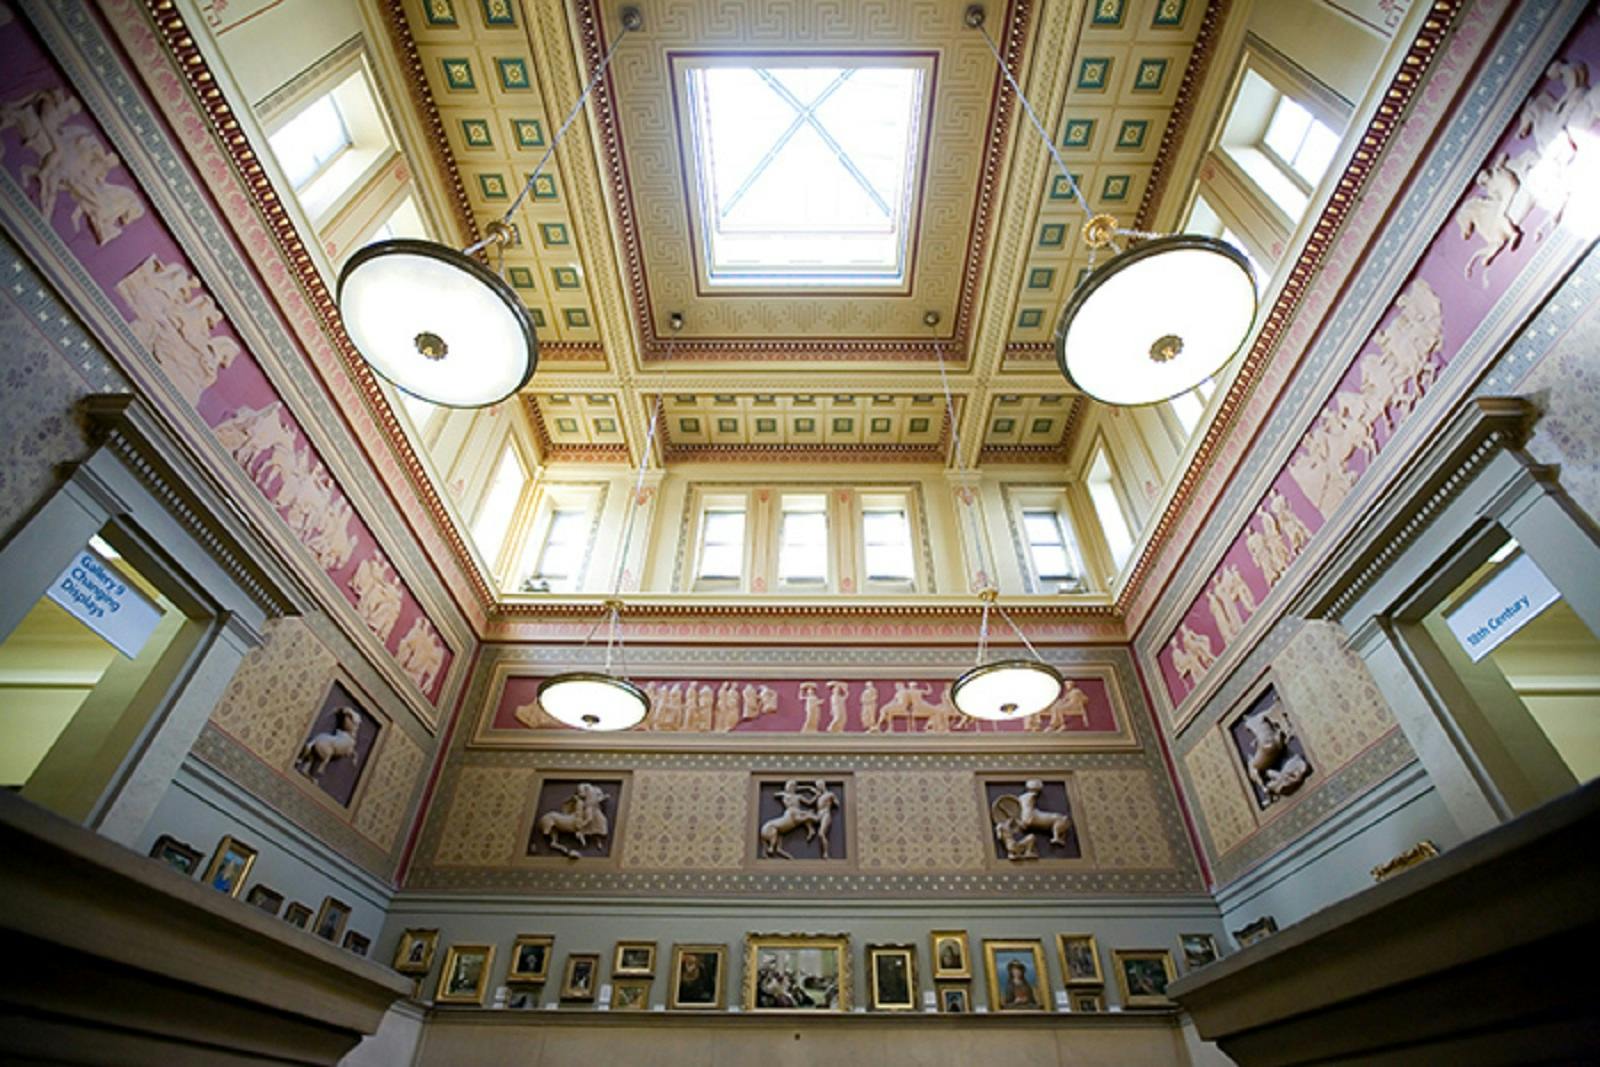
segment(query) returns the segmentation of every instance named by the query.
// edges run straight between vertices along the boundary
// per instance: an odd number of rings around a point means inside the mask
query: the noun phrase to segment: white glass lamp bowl
[[[650,699],[640,688],[625,680],[599,673],[573,672],[555,676],[543,681],[537,691],[537,700],[544,711],[563,724],[586,731],[612,731],[628,729],[643,721],[650,709]]]
[[[951,698],[957,710],[972,718],[993,721],[1006,721],[1023,719],[1048,709],[1060,696],[1064,687],[1062,676],[1049,665],[1033,660],[1003,660],[977,666],[961,675],[952,685]]]
[[[410,239],[394,239],[374,243],[357,251],[341,270],[336,297],[344,326],[354,345],[375,372],[408,394],[440,405],[462,408],[482,407],[502,401],[527,383],[537,363],[537,343],[533,327],[519,298],[505,281],[477,260],[442,244]]]
[[[1078,390],[1099,401],[1120,406],[1139,406],[1164,401],[1191,390],[1218,372],[1243,346],[1255,321],[1258,299],[1252,271],[1246,256],[1231,244],[1213,237],[1183,234],[1152,239],[1118,255],[1093,272],[1076,291],[1065,307],[1057,335],[1057,356],[1062,372]]]

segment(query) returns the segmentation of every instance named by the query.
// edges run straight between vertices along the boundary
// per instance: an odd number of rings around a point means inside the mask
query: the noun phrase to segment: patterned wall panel
[[[1075,776],[1077,792],[1082,804],[1087,837],[1092,843],[1094,862],[1101,867],[1135,869],[1160,869],[1172,867],[1176,861],[1171,842],[1163,832],[1160,804],[1148,774],[1135,770],[1092,770],[1080,772]]]
[[[634,774],[630,822],[621,864],[623,870],[738,869],[745,854],[744,832],[748,823],[749,777],[736,771],[686,769],[682,770],[644,770]]]
[[[521,853],[520,827],[530,800],[530,792],[536,773],[533,769],[480,766],[460,769],[455,793],[446,812],[433,811],[435,816],[444,815],[439,842],[431,858],[432,865],[443,867],[492,867],[510,864]]]
[[[1280,693],[1289,708],[1294,725],[1303,731],[1312,751],[1330,770],[1347,764],[1398,725],[1363,661],[1345,647],[1344,631],[1334,623],[1314,621],[1306,623],[1274,661],[1273,674]]]
[[[273,768],[286,769],[292,764],[303,739],[309,714],[335,677],[337,658],[300,619],[286,618],[267,623],[264,645],[247,655],[211,717],[211,723]]]
[[[976,804],[973,777],[969,772],[912,771],[863,773],[857,776],[858,863],[865,872],[908,872],[981,870],[984,866],[984,847],[987,842],[987,827]]]
[[[1210,729],[1201,734],[1197,742],[1183,757],[1189,785],[1207,829],[1213,856],[1226,854],[1256,829],[1255,817],[1245,784],[1235,766],[1237,758],[1225,733],[1219,729]]]
[[[394,850],[410,809],[410,800],[424,770],[425,756],[423,749],[401,730],[391,729],[375,760],[366,772],[368,780],[355,815],[354,824],[356,830],[386,850]]]

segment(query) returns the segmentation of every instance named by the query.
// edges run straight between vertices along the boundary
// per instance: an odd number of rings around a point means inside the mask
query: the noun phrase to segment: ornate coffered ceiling
[[[821,456],[847,450],[854,458],[941,461],[949,456],[941,402],[927,423],[910,409],[941,390],[930,363],[943,359],[960,403],[963,462],[1061,459],[1084,409],[1048,360],[1050,331],[1086,259],[1077,239],[1078,217],[1031,128],[1023,127],[982,37],[963,24],[964,4],[938,0],[820,6],[797,0],[656,0],[641,6],[645,27],[623,40],[593,99],[515,217],[520,242],[505,255],[505,274],[530,307],[541,335],[542,361],[524,405],[546,460],[638,457],[654,397],[667,413],[658,460]],[[806,288],[728,292],[706,284],[695,222],[697,188],[684,104],[688,66],[763,58],[770,63],[916,62],[928,80],[914,187],[908,275],[903,287],[868,292]],[[1184,121],[1173,121],[1201,32],[1210,33],[1205,0],[989,0],[985,25],[1027,90],[1094,206],[1131,223],[1141,214]],[[587,0],[388,0],[399,8],[397,48],[415,50],[418,106],[436,111],[440,158],[479,229],[506,209],[620,29],[621,4]],[[850,415],[820,417],[808,431],[799,397],[850,397]],[[874,413],[874,398],[891,397],[890,414]],[[684,431],[676,416],[701,419],[697,432]],[[717,397],[733,397],[735,414],[717,410]]]

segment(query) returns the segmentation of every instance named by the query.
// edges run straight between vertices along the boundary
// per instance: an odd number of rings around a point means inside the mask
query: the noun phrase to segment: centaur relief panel
[[[1011,723],[981,723],[959,714],[949,696],[953,679],[871,678],[648,677],[632,679],[651,697],[651,712],[640,726],[626,733],[629,745],[766,743],[788,734],[808,745],[839,743],[847,746],[867,740],[896,745],[915,734],[921,744],[941,737],[960,739],[1042,736],[1085,742],[1087,747],[1133,746],[1116,679],[1110,669],[1085,668],[1067,680],[1061,698],[1039,715]],[[543,677],[516,674],[505,664],[489,688],[490,697],[474,743],[519,747],[571,740],[588,745],[607,740],[560,724],[541,709],[536,694]]]

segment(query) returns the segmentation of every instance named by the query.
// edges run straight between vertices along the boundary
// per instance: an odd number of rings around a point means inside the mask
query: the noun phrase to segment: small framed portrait
[[[1113,962],[1124,1008],[1156,1007],[1163,1008],[1173,1006],[1166,994],[1168,984],[1176,978],[1172,954],[1167,950],[1113,950]]]
[[[396,947],[393,967],[399,974],[424,975],[431,969],[439,937],[439,929],[405,929]]]
[[[937,995],[939,1011],[943,1013],[962,1014],[970,1012],[969,991],[965,984],[938,984],[937,989]]]
[[[1241,949],[1259,942],[1277,932],[1278,928],[1274,915],[1264,915],[1232,933]]]
[[[246,902],[274,916],[278,915],[284,901],[283,895],[262,884],[257,884],[251,888],[246,896]]]
[[[1075,1013],[1097,1013],[1105,1011],[1104,997],[1102,991],[1098,990],[1070,990],[1070,997],[1071,1011]]]
[[[351,913],[351,906],[329,896],[325,897],[317,914],[312,930],[318,936],[337,944]]]
[[[726,957],[726,945],[674,944],[673,949],[671,985],[669,991],[668,1008],[675,1010],[721,1010],[723,1006],[723,981]]]
[[[495,946],[487,944],[461,944],[449,946],[440,974],[435,999],[440,1003],[472,1004],[482,1005],[495,952]]]
[[[870,1009],[877,1011],[915,1011],[918,1007],[918,985],[915,964],[915,947],[908,945],[869,945],[867,949],[867,965],[870,978]]]
[[[933,976],[934,980],[969,980],[972,976],[968,936],[966,931],[933,931],[930,935],[933,965]]]
[[[1069,986],[1083,985],[1092,986],[1104,985],[1104,981],[1095,937],[1091,934],[1061,933],[1057,936],[1058,954],[1065,983]]]
[[[631,1011],[642,1012],[648,1010],[652,981],[648,979],[622,979],[613,981],[610,1008],[615,1011]]]
[[[256,858],[258,852],[229,835],[221,839],[202,879],[208,885],[233,897],[237,897]]]
[[[285,909],[282,916],[284,921],[297,928],[304,930],[309,930],[313,915],[313,911],[309,906],[299,902],[292,902]]]
[[[591,953],[570,953],[567,957],[559,996],[562,1001],[593,1002],[596,996],[600,964],[600,955]]]
[[[984,946],[991,1012],[1040,1012],[1048,1010],[1046,974],[1042,943],[1037,940],[984,940]]]
[[[618,941],[615,946],[612,970],[612,977],[653,977],[655,969],[656,943],[652,941]]]
[[[199,868],[205,855],[199,850],[169,835],[161,835],[153,845],[149,855],[159,860],[188,877],[192,877]]]
[[[1180,933],[1179,938],[1186,970],[1192,971],[1214,962],[1221,957],[1215,937],[1206,933]]]
[[[743,1009],[753,1012],[841,1012],[850,1010],[852,1002],[848,935],[821,936],[747,934],[745,941],[745,958],[743,992]]]
[[[356,955],[364,957],[368,955],[370,948],[370,938],[354,931],[345,931],[342,947]]]
[[[547,981],[554,938],[550,935],[531,935],[523,934],[516,937],[511,950],[511,959],[507,977],[507,982],[542,982]]]
[[[508,992],[506,1003],[507,1008],[511,1010],[532,1010],[538,1007],[538,989],[524,986],[511,988]]]

